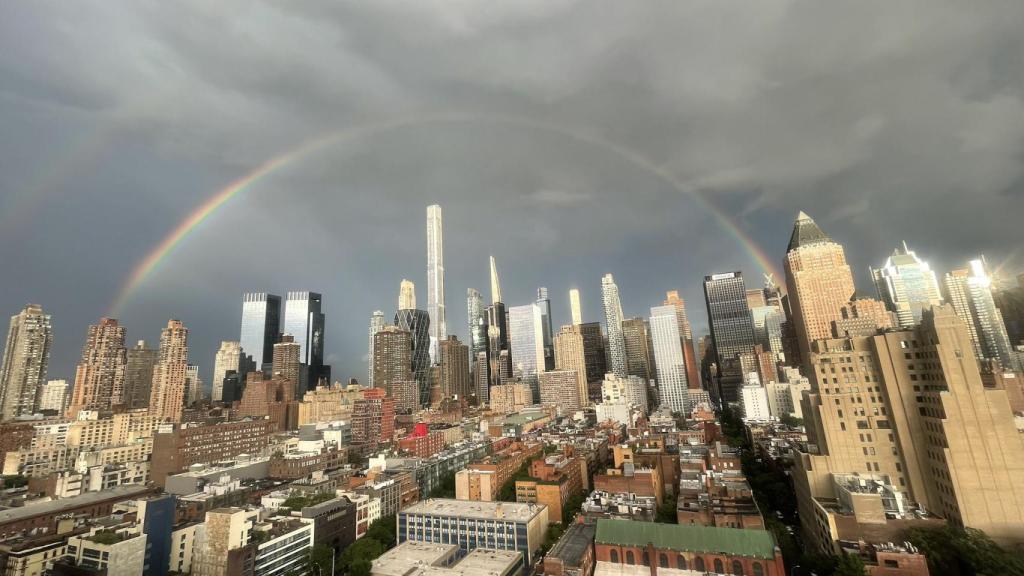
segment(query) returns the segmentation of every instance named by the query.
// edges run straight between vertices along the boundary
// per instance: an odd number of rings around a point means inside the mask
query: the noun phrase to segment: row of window
[[[699,572],[706,572],[707,568],[704,558],[697,555],[690,563],[684,555],[676,556],[675,568],[679,570],[693,570]],[[745,572],[743,565],[739,560],[733,560],[731,564],[731,574],[738,576],[744,576]],[[667,569],[672,568],[668,554],[659,552],[659,567]],[[720,558],[715,558],[712,564],[714,573],[725,574],[725,565]],[[633,550],[626,550],[624,560],[626,565],[636,565],[636,559]],[[755,561],[752,565],[752,576],[763,576],[764,568],[761,563]],[[618,564],[620,560],[618,550],[612,549],[610,553],[610,562]],[[642,554],[641,565],[650,566],[648,554],[645,550]]]

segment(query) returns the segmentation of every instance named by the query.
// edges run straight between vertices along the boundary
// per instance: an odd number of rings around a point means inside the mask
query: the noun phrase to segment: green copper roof
[[[790,241],[787,248],[787,252],[803,246],[824,242],[830,242],[831,238],[823,232],[810,216],[801,211],[796,219]]]
[[[730,555],[771,559],[775,557],[775,542],[770,532],[764,530],[710,527],[693,525],[681,525],[621,520],[600,519],[597,523],[596,543],[617,545],[644,546],[651,542],[656,548],[690,552],[721,553]]]

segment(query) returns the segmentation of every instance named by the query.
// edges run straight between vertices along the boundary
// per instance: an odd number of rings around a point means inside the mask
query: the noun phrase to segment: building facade
[[[610,363],[609,370],[620,377],[626,377],[628,373],[628,368],[625,339],[622,328],[623,316],[618,287],[611,274],[606,274],[602,279],[602,299],[607,335],[607,355]]]
[[[32,414],[35,410],[39,392],[46,381],[46,377],[52,341],[51,317],[39,305],[30,304],[18,314],[11,317],[2,363],[0,367],[0,420],[10,420],[18,416]]]
[[[188,360],[188,346],[187,342],[188,330],[179,320],[168,320],[167,327],[162,330],[158,360],[154,367],[149,406],[150,412],[164,420],[172,422],[181,422],[185,400]]]
[[[273,344],[277,342],[278,337],[281,332],[281,300],[280,296],[264,293],[243,293],[241,328],[239,341],[242,349],[251,354],[257,370],[272,362]]]

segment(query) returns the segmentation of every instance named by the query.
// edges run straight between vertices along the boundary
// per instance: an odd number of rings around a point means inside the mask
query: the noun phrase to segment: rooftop
[[[60,512],[69,509],[120,498],[128,499],[134,496],[140,497],[152,491],[149,487],[141,485],[122,485],[102,491],[85,493],[81,495],[63,499],[33,504],[29,503],[25,506],[0,510],[0,524],[16,521],[37,516]]]
[[[830,237],[826,235],[810,216],[801,211],[796,219],[787,251],[790,251],[804,246],[831,241]]]
[[[538,504],[504,502],[489,502],[451,499],[428,499],[403,509],[401,513],[446,516],[458,516],[479,519],[503,519],[519,521],[529,521],[540,513],[546,506]]]
[[[594,541],[597,529],[596,524],[587,524],[573,523],[550,551],[547,556],[560,559],[567,565],[574,566],[579,564],[584,554]]]
[[[770,532],[763,530],[710,527],[705,526],[664,524],[626,520],[611,520],[601,519],[597,521],[596,543],[624,545],[645,546],[649,543],[661,549],[710,553],[720,553],[766,559],[772,559],[775,555],[775,542]]]
[[[413,568],[433,565],[441,563],[447,558],[455,556],[458,549],[457,545],[412,541],[406,541],[383,554],[372,562],[372,574],[379,576],[403,576],[409,573]]]

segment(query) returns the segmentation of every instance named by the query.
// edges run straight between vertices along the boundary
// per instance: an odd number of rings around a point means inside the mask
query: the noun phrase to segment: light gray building
[[[51,316],[45,313],[40,305],[30,303],[19,313],[11,317],[2,364],[0,364],[0,420],[11,420],[18,416],[31,414],[35,411],[39,395],[45,383],[52,339]]]
[[[683,338],[679,331],[676,307],[670,304],[651,308],[650,324],[651,337],[657,375],[660,406],[667,406],[674,412],[685,412],[689,410],[688,401],[689,397],[685,358],[683,352]]]
[[[881,268],[870,270],[880,300],[884,302],[889,310],[896,314],[901,328],[910,328],[920,322],[924,309],[943,304],[936,275],[927,262],[921,259],[903,243],[901,249],[896,249]]]
[[[628,374],[626,347],[622,326],[623,316],[618,288],[611,273],[602,277],[602,301],[606,325],[607,339],[607,352],[610,363],[610,370],[619,377],[625,378]]]
[[[511,358],[512,362],[513,376],[519,378],[531,387],[534,403],[540,399],[538,373],[545,369],[545,358],[542,308],[536,303],[526,305],[510,307],[508,313]]]
[[[430,328],[429,332],[430,344],[429,350],[431,362],[436,364],[439,360],[439,344],[447,338],[445,306],[443,240],[443,219],[441,206],[435,204],[427,207],[427,310],[430,320]]]

